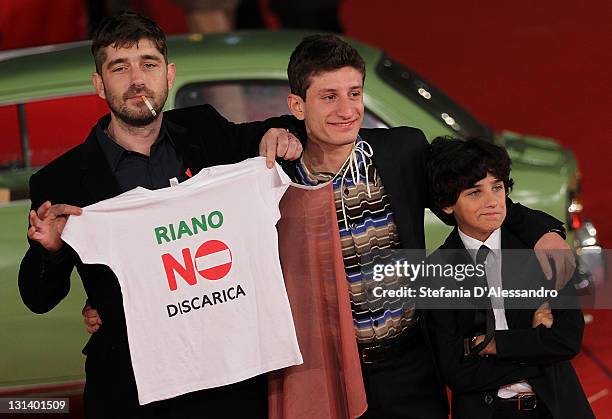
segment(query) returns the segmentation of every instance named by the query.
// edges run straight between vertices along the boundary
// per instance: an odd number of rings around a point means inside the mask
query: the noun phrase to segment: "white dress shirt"
[[[475,261],[477,251],[483,245],[487,246],[490,250],[485,261],[486,266],[485,269],[487,278],[487,282],[489,289],[493,287],[503,289],[502,274],[501,230],[499,228],[492,232],[490,236],[483,242],[467,235],[459,228],[458,233],[465,247],[470,253]],[[533,390],[526,380],[500,387],[498,391],[498,397],[503,398],[510,398],[522,393],[533,393]],[[491,301],[495,319],[495,326],[496,330],[509,330],[508,326],[503,303],[503,297],[491,297]]]

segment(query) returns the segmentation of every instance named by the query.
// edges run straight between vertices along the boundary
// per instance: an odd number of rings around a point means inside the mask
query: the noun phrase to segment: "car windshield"
[[[480,122],[467,111],[453,101],[440,90],[411,70],[384,54],[376,66],[376,71],[380,78],[431,115],[447,125],[461,137],[479,137],[493,139],[494,133],[490,128]]]
[[[204,104],[209,104],[216,108],[223,116],[234,122],[246,122],[266,119],[288,113],[287,98],[289,87],[287,81],[275,80],[234,80],[232,81],[210,82],[201,82],[188,84],[180,88],[176,95],[175,102],[175,108],[180,108]],[[381,128],[388,127],[383,121],[371,112],[366,110],[362,126],[366,128]]]

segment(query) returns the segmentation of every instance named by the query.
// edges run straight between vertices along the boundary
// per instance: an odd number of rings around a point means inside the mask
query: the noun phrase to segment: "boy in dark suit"
[[[514,184],[510,176],[510,158],[504,149],[490,142],[474,139],[463,141],[437,137],[433,142],[428,168],[432,201],[437,208],[454,219],[456,226],[444,243],[430,259],[428,263],[481,264],[485,273],[484,278],[466,278],[461,284],[462,288],[472,291],[479,287],[486,290],[480,306],[465,307],[465,301],[476,301],[474,294],[452,306],[428,310],[426,316],[427,328],[441,374],[452,391],[452,419],[471,418],[589,418],[594,417],[574,370],[569,361],[579,352],[584,325],[581,311],[576,308],[556,309],[560,298],[575,302],[572,282],[559,292],[559,298],[529,300],[531,309],[508,309],[527,302],[522,297],[515,306],[508,298],[499,297],[499,290],[531,288],[541,279],[530,268],[538,266],[525,250],[519,264],[504,251],[503,260],[500,249],[525,249],[529,248],[502,225],[506,215],[506,197]],[[498,293],[490,294],[491,289],[497,289]]]

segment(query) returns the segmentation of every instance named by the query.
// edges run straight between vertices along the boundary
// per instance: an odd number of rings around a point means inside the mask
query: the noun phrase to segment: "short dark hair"
[[[479,181],[484,178],[490,173],[504,183],[506,195],[512,190],[513,181],[510,177],[511,160],[506,150],[490,141],[478,138],[471,138],[464,140],[448,137],[436,137],[431,144],[430,155],[427,168],[432,209],[445,223],[455,225],[454,216],[443,213],[441,209],[454,205],[457,201],[461,192],[472,187]]]
[[[139,40],[146,39],[151,41],[162,55],[167,63],[167,48],[165,32],[151,19],[133,12],[123,12],[119,14],[105,19],[100,24],[93,35],[91,50],[96,66],[96,72],[101,73],[101,67],[106,59],[106,54],[103,52],[105,47],[112,45],[116,48],[131,47],[138,44]]]
[[[305,37],[302,41],[294,50],[291,55],[287,71],[291,92],[306,100],[306,92],[310,85],[312,77],[322,72],[332,71],[345,67],[353,67],[362,73],[362,84],[365,79],[365,62],[357,50],[337,36],[329,34],[319,34]]]

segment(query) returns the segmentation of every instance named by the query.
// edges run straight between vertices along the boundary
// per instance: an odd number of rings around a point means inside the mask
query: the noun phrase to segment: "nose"
[[[490,193],[487,196],[487,202],[486,206],[490,208],[494,208],[498,206],[499,203],[498,202],[497,198],[494,194]]]
[[[135,87],[142,87],[145,85],[144,74],[143,70],[137,66],[133,66],[131,69],[130,78],[131,76],[131,85]]]
[[[352,118],[354,113],[353,110],[353,105],[349,99],[347,98],[339,98],[341,99],[337,102],[337,106],[336,111],[337,115],[344,119],[348,119]]]

